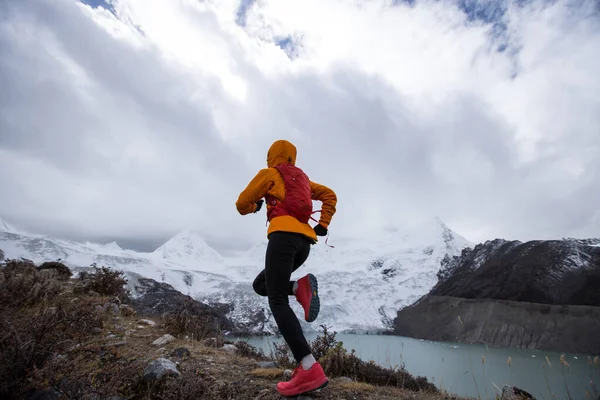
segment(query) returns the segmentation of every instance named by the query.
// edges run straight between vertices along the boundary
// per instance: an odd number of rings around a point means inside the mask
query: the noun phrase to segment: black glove
[[[257,206],[254,212],[255,213],[257,213],[261,208],[263,204],[264,200],[262,199],[256,202],[256,204]]]
[[[322,225],[318,224],[313,228],[317,236],[326,236],[328,231],[327,232],[327,228],[323,227]]]

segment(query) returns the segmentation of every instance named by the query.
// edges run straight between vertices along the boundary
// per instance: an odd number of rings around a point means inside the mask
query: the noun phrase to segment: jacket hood
[[[268,152],[267,157],[267,163],[268,167],[272,168],[279,164],[284,163],[290,163],[295,166],[297,152],[296,148],[293,144],[288,141],[284,140],[278,140],[272,144]]]

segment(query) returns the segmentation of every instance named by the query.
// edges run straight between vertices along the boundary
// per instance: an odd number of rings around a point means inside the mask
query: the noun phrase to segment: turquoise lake
[[[337,333],[336,338],[341,341],[348,350],[355,349],[357,356],[366,361],[373,360],[378,364],[387,367],[400,367],[403,363],[407,371],[414,375],[424,376],[438,387],[458,395],[478,396],[482,399],[493,399],[503,385],[514,385],[529,392],[539,400],[545,399],[568,400],[567,389],[573,400],[595,400],[597,397],[587,397],[586,392],[595,393],[591,381],[600,389],[600,366],[588,363],[588,355],[593,359],[595,355],[564,353],[568,367],[561,365],[560,358],[562,353],[508,348],[496,348],[478,345],[434,342],[396,336]],[[239,338],[264,351],[267,356],[274,350],[273,343],[284,341],[279,335],[265,337]],[[307,333],[306,337],[310,341],[316,337],[317,333]],[[508,362],[509,356],[512,362],[509,368]]]

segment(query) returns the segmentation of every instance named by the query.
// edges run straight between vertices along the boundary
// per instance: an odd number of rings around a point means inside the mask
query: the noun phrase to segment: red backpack
[[[299,168],[289,163],[283,163],[275,166],[283,178],[285,185],[285,198],[282,202],[271,196],[266,197],[267,204],[271,206],[267,211],[267,217],[268,221],[275,217],[285,215],[289,215],[294,217],[302,223],[308,223],[309,219],[312,219],[313,210],[312,197],[312,193],[308,176]]]

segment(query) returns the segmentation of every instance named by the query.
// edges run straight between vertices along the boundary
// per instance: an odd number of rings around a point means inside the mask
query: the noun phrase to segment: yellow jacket
[[[255,212],[257,206],[256,202],[269,195],[283,201],[285,197],[285,188],[284,181],[280,174],[274,167],[283,162],[288,162],[295,165],[297,152],[296,147],[291,143],[285,140],[278,140],[272,144],[267,155],[267,168],[260,170],[244,190],[240,194],[236,203],[236,207],[241,216]],[[319,223],[327,229],[336,210],[337,198],[335,192],[329,188],[311,181],[312,199],[323,202]],[[302,223],[292,216],[284,215],[272,219],[268,229],[267,236],[271,233],[277,231],[293,232],[302,234],[316,241],[317,237],[312,227],[308,224]],[[265,203],[267,207],[271,206]]]

